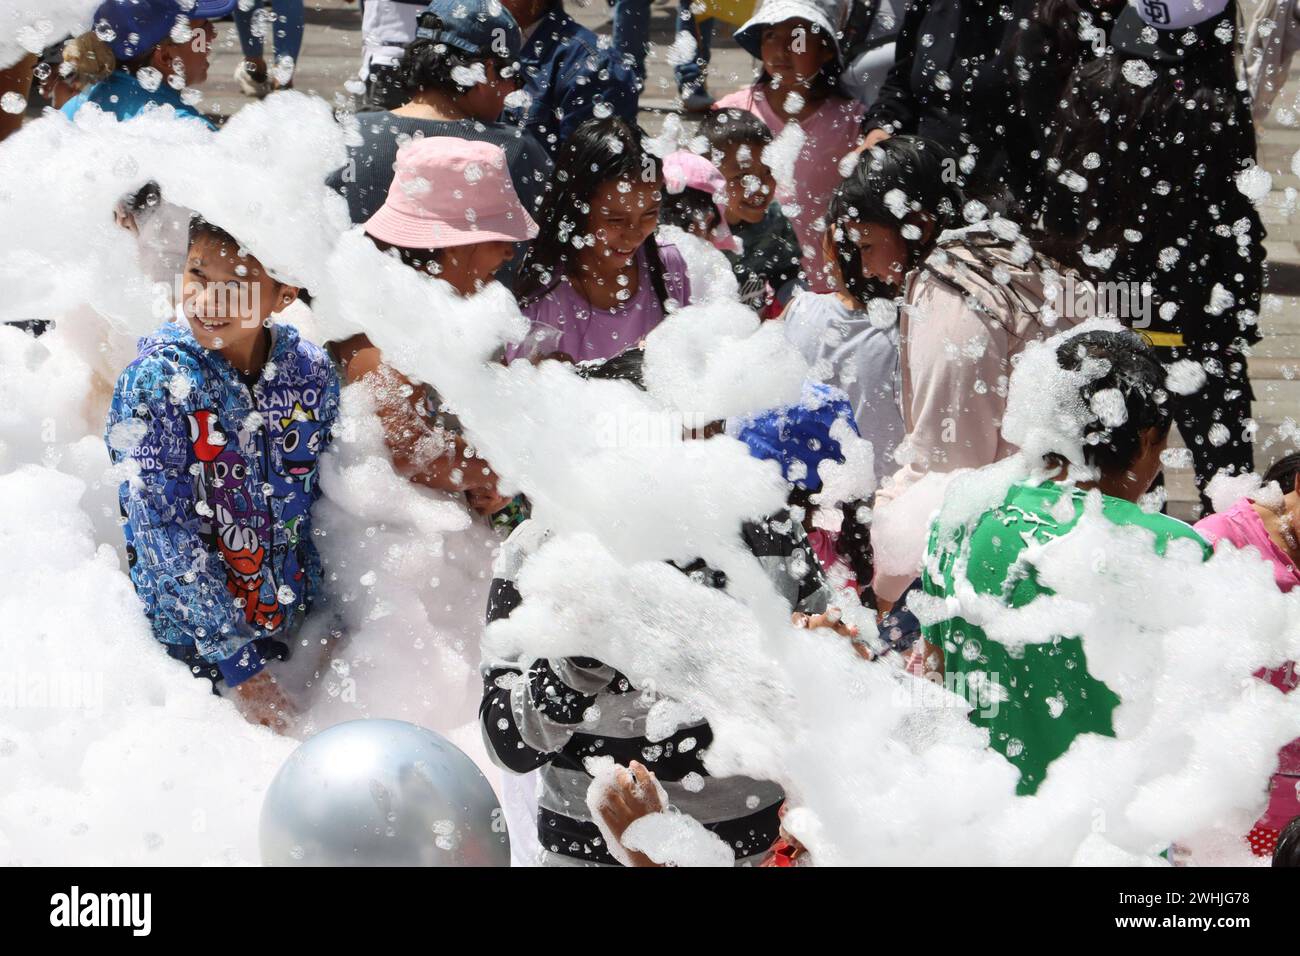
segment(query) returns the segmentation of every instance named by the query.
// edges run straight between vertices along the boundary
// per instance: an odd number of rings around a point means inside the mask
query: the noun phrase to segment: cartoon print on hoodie
[[[277,473],[291,482],[301,481],[305,493],[310,493],[317,476],[317,459],[323,439],[322,423],[318,421],[315,409],[304,409],[301,403],[296,403],[289,415],[278,418],[281,432],[276,441],[279,453]]]
[[[299,338],[292,326],[275,324],[271,352],[261,378],[249,388],[223,356],[198,345],[186,324],[171,322],[140,342],[140,355],[119,377],[107,424],[107,438],[113,462],[133,464],[136,474],[119,488],[131,575],[159,642],[194,647],[233,684],[252,675],[261,665],[256,654],[241,653],[247,643],[294,627],[320,593],[320,561],[311,537],[311,506],[317,497],[316,458],[327,447],[338,406],[338,380],[331,362],[319,348]]]

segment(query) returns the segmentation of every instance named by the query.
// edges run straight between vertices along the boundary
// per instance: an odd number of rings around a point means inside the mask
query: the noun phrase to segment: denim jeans
[[[613,43],[615,48],[632,69],[641,83],[645,81],[645,62],[649,44],[651,0],[615,0],[613,7]],[[678,89],[684,90],[700,81],[703,73],[709,62],[714,20],[710,18],[697,25],[691,12],[691,0],[678,0],[677,32],[687,32],[695,37],[697,43],[694,61],[675,67],[675,73]]]
[[[304,31],[304,0],[253,0],[249,6],[247,0],[240,0],[233,12],[243,54],[246,59],[264,59],[265,40],[268,33],[272,36],[275,58],[278,62],[287,56],[296,64],[302,44]],[[263,24],[273,24],[269,30]]]

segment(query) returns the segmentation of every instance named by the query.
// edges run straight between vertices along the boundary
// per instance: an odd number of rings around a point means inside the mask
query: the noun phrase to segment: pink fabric
[[[1226,541],[1238,548],[1254,548],[1261,557],[1273,566],[1275,581],[1282,592],[1288,592],[1300,583],[1300,572],[1288,556],[1272,540],[1250,499],[1243,499],[1225,511],[1207,516],[1195,524],[1195,530],[1217,548],[1220,541]],[[1278,773],[1273,777],[1268,808],[1256,826],[1280,829],[1296,816],[1300,816],[1300,737],[1279,751]],[[1300,673],[1295,662],[1289,662],[1282,667],[1258,671],[1255,676],[1288,693],[1300,686]]]
[[[824,101],[811,116],[799,123],[806,137],[795,162],[791,188],[778,185],[777,198],[795,230],[803,252],[803,263],[810,289],[816,293],[834,291],[826,270],[829,265],[823,251],[824,217],[833,191],[841,181],[839,161],[858,144],[865,105],[839,96],[832,96]],[[736,108],[755,114],[778,136],[789,121],[775,112],[758,86],[750,86],[724,96],[715,103],[715,109]]]
[[[522,343],[506,348],[506,359],[547,357],[562,352],[578,362],[610,358],[634,346],[661,322],[664,316],[650,279],[643,248],[636,253],[639,272],[638,289],[628,302],[613,310],[594,309],[566,277],[541,299],[525,307],[522,312],[531,322],[530,332]],[[668,297],[681,306],[689,305],[691,293],[685,262],[674,245],[660,245],[658,249],[664,268],[664,282]]]
[[[666,193],[679,194],[686,188],[691,188],[712,196],[718,213],[717,221],[711,231],[710,240],[715,247],[724,252],[739,252],[739,246],[726,221],[726,180],[718,169],[705,158],[686,150],[677,150],[663,159],[663,172]]]
[[[1226,540],[1239,548],[1254,547],[1262,557],[1273,565],[1275,581],[1282,592],[1288,592],[1300,582],[1300,572],[1288,556],[1272,540],[1250,499],[1243,499],[1225,511],[1207,516],[1196,523],[1195,528],[1207,541],[1216,546],[1220,540]]]
[[[1001,435],[1008,383],[1014,361],[1030,341],[1042,340],[1080,321],[1091,309],[1063,310],[1050,328],[1040,320],[1039,307],[1048,294],[1044,274],[1035,263],[1018,263],[1011,246],[985,250],[1006,270],[1008,286],[1020,291],[1010,298],[1014,311],[1007,315],[1007,297],[972,271],[977,261],[965,239],[955,234],[930,253],[923,269],[914,270],[905,282],[904,305],[899,317],[901,398],[906,437],[895,457],[901,467],[876,490],[875,514],[879,517],[927,474],[982,467],[1004,459],[1018,449]],[[878,597],[895,602],[919,573],[923,553],[917,552],[912,570],[893,575],[878,566],[873,584]],[[962,236],[977,239],[990,231],[986,223],[964,229]],[[1071,294],[1081,301],[1089,288],[1078,283]]]
[[[838,549],[839,534],[822,528],[814,528],[807,533],[808,543],[827,577],[832,577],[837,573],[843,576],[844,586],[856,592],[858,591],[858,583],[853,571]]]
[[[517,196],[511,181],[504,150],[495,144],[434,135],[413,141],[398,150],[394,177],[384,204],[365,224],[367,234],[386,243],[411,249],[437,249],[495,241],[518,242],[533,239],[539,230]]]

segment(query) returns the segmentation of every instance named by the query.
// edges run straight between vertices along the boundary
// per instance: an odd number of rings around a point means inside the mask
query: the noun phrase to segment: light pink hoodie
[[[988,223],[943,234],[922,265],[907,276],[899,320],[902,412],[907,436],[895,456],[903,464],[876,493],[877,515],[928,473],[982,467],[1004,459],[1017,450],[1000,433],[1012,363],[1029,341],[1044,339],[1076,324],[1092,313],[1093,290],[1078,277],[1041,256],[1030,257],[1028,246],[997,239]],[[922,555],[916,554],[917,573],[895,577],[877,570],[874,586],[878,596],[894,602],[918,574]],[[1004,283],[993,278],[977,257],[976,248],[995,264]],[[1062,286],[1055,303],[1049,300],[1048,285]]]

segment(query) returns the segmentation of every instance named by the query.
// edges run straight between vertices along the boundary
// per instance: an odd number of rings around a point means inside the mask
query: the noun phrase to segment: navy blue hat
[[[522,32],[514,18],[499,0],[432,0],[419,16],[415,38],[435,41],[474,57],[491,56],[512,61],[517,59],[522,49],[523,41]]]
[[[94,17],[95,31],[108,45],[119,61],[128,62],[148,53],[161,43],[168,39],[179,18],[184,17],[192,21],[212,19],[228,15],[234,10],[238,0],[110,0],[106,0],[97,9]]]
[[[837,420],[843,420],[858,435],[858,431],[851,404],[843,392],[826,384],[807,382],[800,403],[766,412],[744,423],[737,435],[755,458],[777,460],[781,465],[783,477],[797,488],[812,492],[820,490],[822,482],[818,469],[821,462],[828,459],[843,463],[844,456],[839,442],[831,437],[831,428]],[[797,477],[791,478],[792,468],[797,461],[803,466],[794,470]]]

